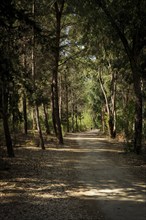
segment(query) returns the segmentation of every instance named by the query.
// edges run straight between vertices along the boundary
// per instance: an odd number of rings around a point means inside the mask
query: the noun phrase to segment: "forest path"
[[[80,147],[76,150],[79,154],[74,165],[77,174],[77,178],[75,181],[76,189],[70,190],[70,195],[74,196],[86,201],[86,205],[93,208],[91,210],[100,210],[105,220],[145,220],[146,218],[146,167],[141,164],[137,163],[131,163],[132,161],[129,163],[125,157],[123,157],[123,150],[118,143],[111,143],[104,137],[98,136],[98,131],[91,131],[87,133],[78,134],[80,135],[78,137],[74,137]],[[95,215],[92,219],[96,219]]]
[[[146,167],[146,163],[136,159],[130,160],[129,155],[122,154],[122,149],[120,144],[112,143],[107,139],[99,134],[97,130],[85,132],[84,133],[68,134],[65,138],[65,142],[64,146],[60,146],[53,143],[47,143],[45,152],[35,146],[33,142],[29,140],[20,146],[16,146],[15,150],[16,158],[6,160],[10,165],[10,170],[0,170],[0,220],[77,220],[146,220],[146,180],[145,175]]]

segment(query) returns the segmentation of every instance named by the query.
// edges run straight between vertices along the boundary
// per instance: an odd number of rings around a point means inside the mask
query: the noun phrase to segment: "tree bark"
[[[53,83],[52,81],[51,90],[51,99],[52,113],[52,118],[53,126],[56,137],[58,137],[57,124],[56,126],[57,122],[56,124],[55,110],[55,103],[54,92]]]
[[[109,136],[112,138],[114,138],[114,133],[113,128],[114,130],[114,124],[113,120],[112,111],[111,111],[107,95],[106,90],[104,87],[103,82],[102,80],[100,70],[99,72],[99,80],[101,88],[102,91],[104,96],[106,109],[108,118],[108,128]]]
[[[53,74],[53,79],[56,79],[51,81],[53,81],[52,84],[53,96],[52,94],[53,100],[52,99],[53,114],[52,112],[53,116],[53,121],[55,133],[57,134],[57,137],[59,141],[59,144],[63,144],[63,139],[62,132],[61,123],[59,111],[59,106],[58,91],[58,86],[56,74]]]
[[[71,128],[72,132],[75,132],[75,109],[74,98],[74,94],[73,91],[71,97],[72,95],[72,108],[71,117],[72,121]]]
[[[108,120],[108,128],[109,134],[111,138],[115,138],[116,136],[116,116],[115,105],[116,89],[116,82],[114,77],[114,73],[112,73],[111,88],[111,108],[108,100],[107,94],[102,81],[101,77],[101,73],[99,73],[99,80],[101,88],[102,91],[104,96],[106,109],[107,110]]]
[[[48,121],[48,114],[47,109],[45,104],[43,102],[43,107],[45,119],[46,135],[47,134],[48,136],[51,132],[50,131],[50,129]]]
[[[3,124],[5,136],[6,143],[8,156],[10,157],[14,157],[14,155],[15,157],[14,152],[12,144],[12,140],[11,137],[8,123],[8,119],[7,114],[4,113],[3,116]]]
[[[78,113],[77,104],[75,107],[75,120],[76,130],[77,132],[79,127],[78,124]]]
[[[37,129],[39,134],[40,144],[42,149],[45,150],[44,142],[42,132],[40,121],[39,110],[38,106],[36,105],[35,109],[36,111],[36,115]]]
[[[135,63],[131,63],[133,75],[134,84],[135,98],[135,124],[134,141],[134,150],[138,155],[141,151],[142,145],[142,126],[143,122],[142,115],[143,104],[142,95],[142,87],[140,74],[135,66]]]
[[[66,82],[66,101],[65,99],[66,105],[66,116],[67,128],[67,132],[69,132],[69,112],[68,99],[68,87]]]
[[[26,96],[24,93],[23,98],[23,112],[24,126],[24,133],[26,136],[28,132],[28,128],[27,117],[27,105]]]
[[[114,72],[112,72],[111,88],[111,114],[110,118],[111,124],[111,138],[115,138],[116,136],[116,73]]]
[[[103,104],[101,111],[101,117],[102,131],[104,134],[105,130],[105,106]]]
[[[36,70],[35,66],[36,68],[35,61],[36,63],[35,50],[35,30],[33,25],[32,30],[32,49],[31,53],[32,59],[32,77],[33,89],[35,93],[36,91]],[[41,122],[40,124],[39,108],[37,102],[37,100],[35,100],[34,111],[35,109],[36,121],[37,128],[39,135],[40,142],[41,148],[44,150],[45,149],[43,137],[42,133]],[[36,4],[35,0],[33,0],[32,7],[32,15],[35,21],[35,2]]]
[[[25,92],[25,88],[23,86],[23,96],[22,100],[23,104],[22,102],[23,106],[23,112],[24,128],[24,134],[27,135],[28,131],[28,127],[27,112],[27,100]],[[24,78],[28,76],[27,69],[27,61],[26,56],[27,58],[26,49],[26,39],[27,38],[23,37],[23,59],[22,57],[23,61],[22,59],[24,71],[23,76]]]
[[[60,57],[60,46],[61,28],[61,19],[64,6],[64,0],[63,0],[60,7],[59,8],[59,3],[55,2],[54,4],[56,16],[56,31],[55,48],[54,56],[55,60],[54,67],[52,75],[52,96],[53,118],[54,130],[56,131],[58,140],[59,140],[59,144],[63,144],[63,138],[61,124],[60,116],[59,103],[58,83],[58,69]]]
[[[3,82],[2,91],[2,113],[3,125],[5,137],[6,144],[8,156],[10,157],[14,157],[15,156],[14,153],[12,142],[9,126],[8,119],[8,94],[6,90],[6,84],[7,83]]]

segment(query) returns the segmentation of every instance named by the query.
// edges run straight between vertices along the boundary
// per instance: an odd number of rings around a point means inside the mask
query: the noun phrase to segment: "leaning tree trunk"
[[[6,91],[6,85],[7,84],[3,83],[2,92],[2,115],[3,123],[5,138],[6,141],[7,151],[9,157],[13,157],[15,156],[14,153],[12,142],[11,136],[9,128],[8,117],[8,95]]]
[[[115,110],[115,91],[116,93],[115,86],[115,79],[113,80],[112,78],[111,85],[111,106],[110,108],[110,103],[109,103],[106,90],[104,86],[103,81],[101,77],[101,73],[99,70],[99,80],[101,88],[102,91],[104,96],[106,109],[108,118],[108,129],[109,135],[111,138],[115,138],[116,134],[116,126],[115,121],[116,117]]]

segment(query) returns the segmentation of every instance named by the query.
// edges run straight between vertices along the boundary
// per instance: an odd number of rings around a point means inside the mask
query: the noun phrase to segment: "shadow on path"
[[[5,220],[27,220],[31,219],[38,220],[123,220],[146,220],[146,190],[145,185],[146,181],[133,174],[133,168],[137,174],[142,168],[133,167],[125,162],[122,158],[120,153],[122,149],[116,144],[112,144],[106,139],[98,134],[96,130],[79,134],[68,134],[65,138],[65,144],[63,147],[58,145],[48,145],[45,151],[28,144],[16,149],[16,158],[9,161],[11,165],[11,170],[0,172],[0,219]]]

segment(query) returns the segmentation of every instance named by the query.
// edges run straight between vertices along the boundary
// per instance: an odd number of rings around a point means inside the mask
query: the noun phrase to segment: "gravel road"
[[[0,170],[0,220],[89,220],[146,220],[146,163],[131,159],[129,155],[124,155],[120,144],[114,143],[103,137],[99,136],[97,131],[89,131],[89,132],[74,134],[68,134],[65,138],[65,144],[63,147],[52,143],[47,145],[45,152],[38,148],[31,143],[20,146],[15,149],[16,153],[16,158],[12,159],[4,159],[8,162],[10,169]]]

